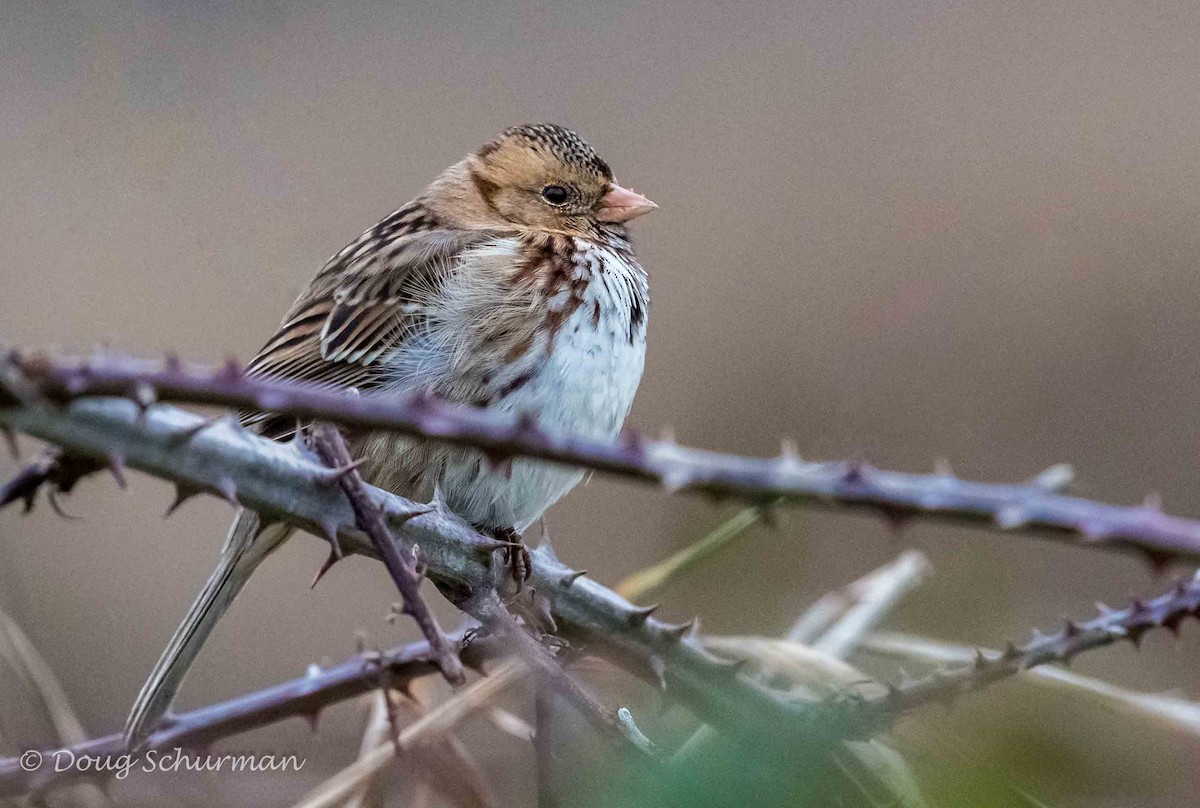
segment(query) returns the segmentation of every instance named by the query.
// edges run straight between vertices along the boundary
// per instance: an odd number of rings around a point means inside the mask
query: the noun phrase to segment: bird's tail
[[[158,660],[139,694],[126,723],[125,740],[132,748],[141,744],[154,730],[170,707],[193,661],[215,626],[258,565],[291,534],[292,528],[282,524],[272,525],[260,531],[260,519],[255,511],[243,510],[233,524],[216,567]]]

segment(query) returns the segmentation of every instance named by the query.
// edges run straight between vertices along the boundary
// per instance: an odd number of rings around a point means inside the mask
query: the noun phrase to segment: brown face
[[[574,132],[552,124],[536,124],[513,127],[479,150],[471,162],[471,178],[492,211],[510,223],[530,229],[579,235],[594,234],[598,222],[624,222],[655,207],[650,201],[615,184],[611,168]]]

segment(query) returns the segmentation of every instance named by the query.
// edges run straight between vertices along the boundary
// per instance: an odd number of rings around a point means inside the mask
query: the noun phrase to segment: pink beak
[[[598,220],[605,222],[620,223],[626,222],[644,214],[658,207],[655,203],[643,196],[629,189],[623,188],[614,182],[610,189],[600,201],[596,211]]]

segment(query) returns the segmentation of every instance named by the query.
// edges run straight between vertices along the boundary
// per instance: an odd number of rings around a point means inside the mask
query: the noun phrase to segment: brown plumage
[[[551,123],[512,127],[441,174],[419,197],[384,219],[328,261],[289,310],[278,330],[249,365],[252,373],[381,394],[430,393],[444,399],[500,411],[533,415],[544,428],[604,437],[617,434],[642,374],[648,285],[625,232],[625,222],[656,207],[649,200],[616,184],[611,169],[579,135]],[[516,536],[580,479],[581,472],[521,458],[504,469],[493,467],[480,453],[388,434],[355,435],[351,445],[369,482],[412,498],[428,499],[437,486],[450,508],[481,529]],[[142,689],[125,731],[133,743],[150,733],[170,704],[195,654],[256,566],[289,536],[290,529],[279,524],[260,531],[258,515],[246,511],[235,521],[217,567]],[[264,414],[247,414],[244,422],[268,437],[283,438],[296,424]]]

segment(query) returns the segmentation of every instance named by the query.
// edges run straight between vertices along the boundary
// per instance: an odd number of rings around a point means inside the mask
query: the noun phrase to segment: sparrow
[[[616,436],[629,410],[643,372],[648,302],[647,276],[634,254],[625,223],[658,207],[645,197],[616,183],[611,167],[575,132],[552,123],[513,126],[440,174],[422,194],[369,229],[325,264],[286,314],[278,330],[247,367],[249,374],[359,391],[364,394],[406,396],[421,393],[486,410],[532,416],[542,428],[603,439]],[[412,500],[428,501],[437,489],[449,508],[482,531],[513,541],[583,477],[582,470],[525,458],[499,467],[480,452],[394,434],[366,433],[351,436],[349,446],[366,481]],[[200,648],[257,566],[289,537],[294,528],[278,523],[265,525],[256,512],[244,508],[233,522],[217,565],[142,688],[126,724],[125,738],[132,749],[142,743],[163,719]],[[267,438],[287,440],[303,425],[266,413],[244,413],[242,423]]]

